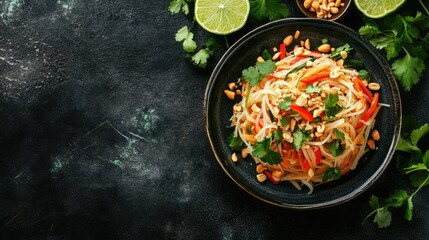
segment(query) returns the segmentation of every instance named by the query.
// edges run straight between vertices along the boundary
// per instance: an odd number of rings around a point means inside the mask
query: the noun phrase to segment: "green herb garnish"
[[[429,56],[429,36],[427,33],[429,30],[429,17],[418,11],[415,16],[404,16],[400,14],[392,15],[386,17],[381,20],[377,20],[364,18],[365,25],[359,29],[359,33],[364,37],[370,41],[370,43],[378,49],[384,50],[387,58],[390,62],[394,74],[406,91],[410,91],[413,86],[419,82],[422,77],[425,66],[425,62]]]
[[[411,221],[413,216],[413,198],[422,188],[429,185],[429,150],[427,145],[422,149],[419,143],[422,139],[429,134],[429,123],[423,124],[413,117],[403,117],[403,127],[401,131],[401,136],[396,151],[397,169],[404,175],[408,175],[411,185],[416,188],[410,195],[406,190],[398,189],[393,192],[386,198],[382,198],[375,196],[371,196],[369,203],[373,211],[366,216],[364,222],[371,217],[374,216],[373,221],[380,228],[384,228],[390,226],[392,219],[391,209],[394,208],[405,207],[404,219]]]
[[[331,142],[326,144],[326,145],[328,149],[334,157],[336,157],[342,154],[344,150],[341,144],[339,139],[336,139]]]
[[[262,141],[258,142],[255,143],[254,148],[251,154],[255,157],[260,158],[265,162],[271,165],[280,163],[281,161],[281,155],[277,152],[273,151],[270,149],[271,139],[267,138]]]
[[[325,172],[322,179],[322,182],[325,182],[332,179],[332,180],[336,180],[340,178],[341,176],[341,169],[337,167],[332,167],[334,168],[328,168]]]
[[[245,148],[245,146],[242,140],[238,135],[236,138],[232,132],[228,137],[227,140],[232,150],[241,150]]]
[[[309,135],[306,131],[299,129],[295,129],[293,133],[293,140],[292,144],[296,150],[299,150],[304,142],[311,140]]]

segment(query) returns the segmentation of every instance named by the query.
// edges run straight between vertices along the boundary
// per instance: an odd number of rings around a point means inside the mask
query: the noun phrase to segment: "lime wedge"
[[[226,35],[236,31],[242,28],[245,24],[247,20],[250,11],[250,7],[249,0],[196,0],[195,5],[195,17],[198,24],[203,28],[209,32],[220,35]]]
[[[393,12],[401,6],[406,0],[354,0],[356,7],[366,16],[372,18],[380,18],[385,16]]]

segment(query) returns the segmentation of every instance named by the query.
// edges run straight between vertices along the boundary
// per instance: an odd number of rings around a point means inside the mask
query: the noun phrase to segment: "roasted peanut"
[[[369,139],[367,142],[368,147],[372,150],[376,149],[375,148],[375,143],[373,139]]]
[[[248,156],[248,152],[246,148],[244,148],[243,150],[242,148],[241,154],[242,158],[246,158]]]
[[[300,34],[300,32],[301,31],[297,30],[294,35],[295,40],[296,39],[299,38]]]
[[[277,53],[276,52],[272,58],[272,60],[277,60],[280,56],[280,54],[282,53],[278,52]]]
[[[377,83],[369,83],[368,86],[369,89],[375,91],[381,90],[380,89],[380,85]]]
[[[224,90],[224,92],[226,95],[230,100],[234,100],[235,96],[235,92],[228,90]]]
[[[231,156],[232,161],[234,162],[238,162],[238,158],[236,154],[237,153],[233,153]]]
[[[331,48],[330,44],[326,43],[324,44],[323,44],[318,47],[318,51],[322,52],[323,53],[328,53],[331,49]]]
[[[371,135],[374,141],[379,141],[380,139],[380,135],[378,131],[379,130],[373,130],[372,134]]]
[[[283,43],[287,46],[288,46],[292,43],[293,39],[293,36],[292,35],[288,35],[285,39],[284,37]]]
[[[304,44],[305,48],[309,50],[311,47],[310,43],[310,39],[306,39]]]
[[[256,176],[258,180],[258,181],[262,183],[262,182],[266,181],[267,178],[265,174],[261,173],[257,174]]]
[[[268,169],[261,164],[258,164],[256,168],[256,172],[258,173],[262,173],[264,171]]]
[[[277,170],[277,169],[273,171],[272,174],[273,177],[280,178],[283,176],[283,172],[281,170]]]
[[[228,84],[229,89],[233,91],[236,87],[236,84],[233,82],[232,82]]]

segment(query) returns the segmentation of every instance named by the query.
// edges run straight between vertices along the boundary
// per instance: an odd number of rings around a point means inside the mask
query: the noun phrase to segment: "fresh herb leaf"
[[[287,96],[279,105],[280,109],[284,110],[288,110],[290,109],[291,101],[292,101],[290,96]]]
[[[349,53],[354,49],[347,43],[342,46],[336,48],[334,52],[332,52],[331,57],[333,60],[337,60],[341,58],[341,52],[343,51]]]
[[[406,139],[410,136],[412,131],[421,127],[424,124],[415,117],[411,115],[407,115],[402,117],[402,125],[401,132],[400,136]]]
[[[262,159],[265,162],[271,165],[273,165],[281,163],[282,159],[280,153],[273,151],[270,149],[269,148],[266,154]]]
[[[276,69],[276,66],[274,62],[270,60],[263,62],[257,62],[255,67],[253,66],[250,67],[242,71],[242,77],[248,82],[251,87],[258,85],[261,80],[268,74],[272,72]]]
[[[282,126],[285,127],[288,125],[289,121],[287,117],[285,116],[283,116],[280,120]]]
[[[310,84],[308,84],[306,88],[306,93],[319,93],[321,92],[321,88],[320,88],[316,86],[314,87]]]
[[[250,86],[254,86],[258,85],[260,80],[260,76],[259,72],[257,68],[253,66],[252,66],[248,68],[243,70],[242,73],[243,78],[248,82]]]
[[[252,151],[252,155],[255,157],[260,158],[265,162],[271,165],[277,164],[281,162],[281,155],[277,152],[273,151],[270,149],[271,139],[267,138],[262,141],[258,142],[256,142],[254,146],[254,150]]]
[[[389,197],[385,199],[384,203],[385,207],[397,207],[395,208],[402,206],[402,205],[409,197],[406,191],[404,190],[395,190]]]
[[[262,58],[266,61],[272,59],[272,57],[270,53],[269,54],[268,50],[265,49],[262,53]]]
[[[253,131],[252,130],[250,126],[248,125],[246,125],[246,129],[245,127],[246,133],[251,134],[252,134]]]
[[[191,62],[195,65],[204,68],[206,67],[209,59],[214,53],[215,49],[218,48],[218,44],[214,38],[208,38],[203,45],[203,48],[199,50],[195,55],[190,56]]]
[[[292,144],[296,150],[299,150],[304,142],[311,140],[309,135],[306,131],[298,129],[295,129],[293,133],[293,140]]]
[[[271,121],[273,122],[277,121],[276,120],[271,110],[268,110],[269,116]]]
[[[245,148],[245,146],[241,138],[237,136],[236,138],[232,132],[231,136],[230,134],[227,139],[230,147],[231,147],[232,150],[241,150]]]
[[[358,73],[360,78],[363,79],[369,79],[369,72],[367,70],[361,69],[363,70],[359,70]]]
[[[274,62],[272,60],[268,60],[264,62],[258,62],[256,63],[256,67],[257,67],[261,76],[261,79],[265,77],[268,74],[276,70],[276,66]]]
[[[390,226],[392,218],[391,212],[384,208],[382,208],[377,210],[373,222],[377,224],[378,228],[384,228]]]
[[[273,133],[275,140],[276,138],[277,144],[281,142],[283,138],[282,135],[282,129],[281,131],[280,127],[276,127],[278,128],[273,132],[275,133]]]
[[[412,87],[418,83],[422,77],[425,67],[424,63],[429,56],[429,49],[428,38],[429,24],[429,17],[420,12],[416,12],[415,16],[404,16],[400,14],[391,15],[379,20],[364,18],[365,25],[359,29],[359,33],[364,37],[370,41],[370,43],[378,49],[384,50],[387,58],[390,62],[395,76],[401,84],[405,91],[410,91]]]
[[[370,198],[369,203],[369,204],[371,207],[371,208],[375,210],[375,209],[379,208],[379,201],[377,196],[372,195]]]
[[[338,105],[337,104],[339,100],[339,98],[338,94],[333,94],[329,93],[324,102],[325,103],[326,115],[328,117],[328,121],[329,120],[336,116],[342,109],[342,107]]]
[[[424,60],[420,58],[415,58],[411,56],[407,51],[405,57],[395,60],[392,65],[392,68],[395,75],[400,81],[402,85],[406,91],[410,91],[412,86],[418,83],[422,74],[422,73],[425,68]]]
[[[412,199],[411,197],[407,199],[406,204],[406,211],[404,217],[406,220],[411,221],[413,214],[413,204]]]
[[[270,146],[271,142],[272,141],[268,138],[261,141],[256,142],[253,149],[252,154],[254,157],[261,158],[265,156]]]
[[[176,14],[180,12],[181,11],[186,15],[190,14],[189,13],[189,3],[193,0],[171,0],[170,4],[168,8],[171,14]]]
[[[322,179],[322,182],[325,182],[332,179],[332,180],[336,180],[340,178],[341,176],[341,169],[337,167],[331,167],[333,168],[328,168],[325,172]]]
[[[364,221],[375,214],[373,222],[374,221],[380,229],[381,228],[389,226],[391,222],[392,216],[389,210],[391,208],[405,207],[404,219],[411,221],[413,216],[413,210],[414,206],[412,200],[415,195],[425,186],[429,186],[429,149],[420,149],[419,145],[419,141],[429,133],[429,123],[423,124],[413,117],[405,116],[403,119],[403,126],[400,139],[396,151],[397,168],[401,174],[408,175],[412,186],[416,188],[410,195],[403,189],[396,190],[384,199],[380,199],[377,197],[372,196],[369,203],[373,211],[368,214]],[[413,125],[415,129],[411,129]]]
[[[321,38],[321,43],[324,44],[328,43],[328,38],[323,38],[322,40]]]
[[[250,17],[257,21],[262,21],[268,18],[271,22],[272,21],[288,17],[289,15],[289,10],[287,6],[280,0],[250,0]]]
[[[342,154],[344,150],[341,144],[339,139],[336,139],[331,142],[326,144],[326,145],[328,149],[334,157],[336,157]]]
[[[314,123],[317,123],[321,121],[322,120],[321,117],[317,117],[315,118],[314,119],[312,122]]]
[[[324,102],[325,103],[325,107],[327,108],[336,106],[336,105],[339,100],[339,95],[337,94],[333,94],[329,93]]]
[[[329,121],[333,118],[340,112],[341,112],[342,108],[341,106],[336,105],[333,107],[326,108],[326,114],[328,118],[328,122]]]
[[[193,39],[194,34],[191,32],[189,30],[187,26],[185,26],[180,29],[177,32],[175,36],[175,40],[178,42],[182,42],[183,40],[183,48],[185,52],[193,52],[196,50],[197,46],[196,42]]]
[[[414,151],[420,151],[420,149],[419,148],[408,141],[401,137],[400,138],[397,145],[396,151],[402,151],[406,152],[411,153]]]
[[[334,129],[334,132],[336,136],[339,140],[345,140],[345,134],[341,131],[337,129]]]
[[[410,141],[413,145],[417,146],[420,140],[421,139],[425,136],[429,134],[429,124],[425,123],[427,124],[425,124],[419,128],[416,129],[412,131],[410,137]]]
[[[209,57],[210,59],[211,53],[205,49],[202,49],[197,52],[197,53],[192,56],[191,55],[191,60],[193,64],[198,66],[204,68],[206,67]]]

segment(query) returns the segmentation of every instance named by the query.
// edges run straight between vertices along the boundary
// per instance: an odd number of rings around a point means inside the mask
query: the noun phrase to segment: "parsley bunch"
[[[182,46],[185,53],[185,57],[191,61],[195,65],[202,68],[206,67],[209,60],[215,53],[219,49],[223,47],[216,41],[214,37],[210,37],[201,45],[199,50],[197,52],[198,45],[194,38],[193,28],[195,25],[195,20],[193,12],[195,0],[171,0],[168,8],[169,12],[173,15],[181,13],[187,16],[192,21],[191,26],[184,26],[178,30],[175,36],[175,40],[182,43]],[[250,11],[249,18],[258,22],[272,21],[288,17],[289,15],[289,8],[280,0],[249,0],[250,6]],[[228,49],[228,43],[225,37],[226,47]]]
[[[406,91],[410,91],[413,86],[418,83],[425,68],[425,61],[429,56],[429,17],[417,12],[415,16],[405,16],[398,14],[377,20],[364,18],[365,25],[359,29],[359,33],[364,37],[369,40],[371,44],[377,48],[385,51],[387,59],[391,62],[392,69],[394,74]]]
[[[374,215],[373,221],[380,228],[388,227],[391,223],[392,219],[391,209],[394,208],[404,207],[405,211],[404,218],[409,221],[412,219],[413,213],[413,197],[425,186],[429,185],[429,150],[426,143],[426,149],[421,148],[421,140],[427,135],[429,135],[429,123],[423,124],[414,118],[408,116],[403,118],[403,127],[398,145],[396,150],[397,158],[397,169],[404,175],[408,175],[412,186],[416,189],[410,194],[406,191],[402,189],[396,190],[385,199],[375,196],[371,196],[369,203],[373,211],[364,219],[366,220]]]

